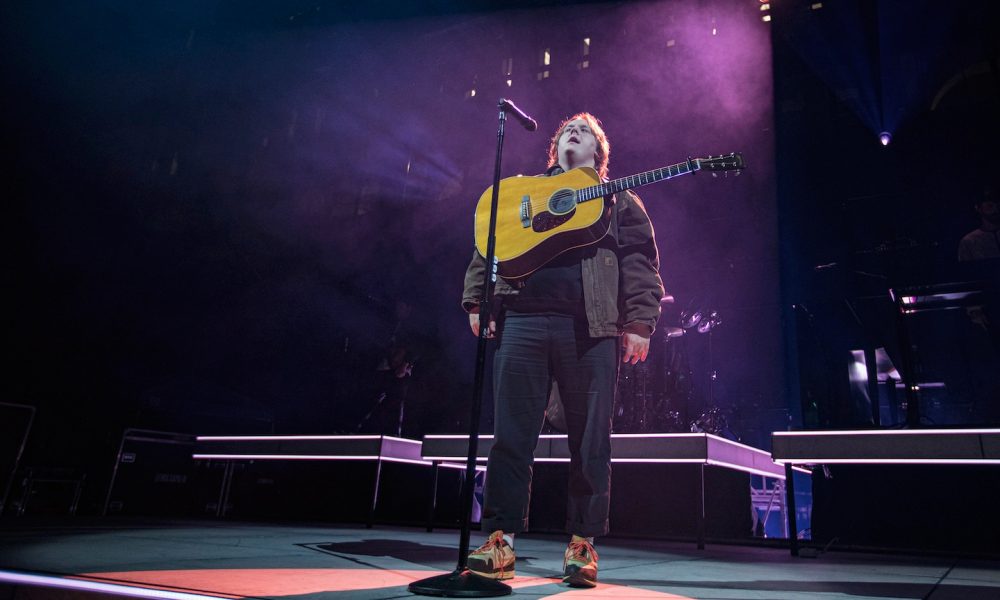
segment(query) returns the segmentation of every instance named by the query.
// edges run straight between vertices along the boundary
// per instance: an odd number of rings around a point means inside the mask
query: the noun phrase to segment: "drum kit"
[[[661,301],[664,317],[652,338],[648,359],[635,365],[623,364],[620,368],[612,425],[613,433],[706,432],[730,437],[728,422],[723,410],[714,405],[714,385],[717,375],[710,357],[707,397],[700,398],[695,387],[695,374],[689,363],[686,335],[705,334],[711,358],[711,335],[723,322],[719,311],[692,306],[679,312],[670,310],[675,301],[674,296],[666,295]],[[546,416],[551,431],[565,431],[565,416],[559,399],[558,388],[553,381]]]

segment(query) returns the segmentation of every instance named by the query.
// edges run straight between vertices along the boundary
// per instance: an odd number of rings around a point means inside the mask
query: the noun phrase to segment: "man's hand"
[[[650,338],[636,333],[626,332],[622,334],[623,362],[626,363],[636,364],[641,361],[645,361],[648,354],[650,343]]]
[[[470,326],[474,336],[478,337],[480,333],[479,307],[473,307],[468,314]],[[495,336],[496,324],[495,320],[491,320],[489,324],[489,329],[487,334],[487,338],[492,338]]]

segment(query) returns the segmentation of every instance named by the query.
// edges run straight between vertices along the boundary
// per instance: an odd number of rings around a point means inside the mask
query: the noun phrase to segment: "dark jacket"
[[[641,200],[629,190],[613,198],[612,218],[609,234],[597,243],[584,249],[581,270],[585,309],[590,337],[614,337],[625,331],[651,336],[660,313],[660,301],[664,292],[658,269],[658,254],[652,226]],[[466,271],[462,306],[468,313],[480,303],[486,259],[474,248],[472,259]],[[497,279],[495,287],[496,306],[502,306],[502,298],[517,294],[522,282],[505,280],[501,277]]]

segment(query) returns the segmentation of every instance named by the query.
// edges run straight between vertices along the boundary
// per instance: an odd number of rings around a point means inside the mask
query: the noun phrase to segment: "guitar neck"
[[[581,189],[577,191],[577,203],[582,202],[596,198],[600,198],[627,190],[695,172],[701,169],[700,159],[690,159],[690,160],[626,177],[612,180],[596,185]]]

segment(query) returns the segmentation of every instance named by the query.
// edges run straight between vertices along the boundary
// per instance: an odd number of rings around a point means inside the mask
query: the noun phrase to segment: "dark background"
[[[586,109],[602,118],[612,143],[611,176],[627,175],[697,156],[742,150],[750,167],[742,176],[713,180],[701,174],[640,190],[655,225],[666,287],[675,297],[660,326],[676,325],[681,309],[717,309],[724,322],[711,336],[690,333],[658,357],[691,382],[668,390],[666,401],[685,423],[714,406],[728,417],[729,434],[766,449],[769,431],[794,426],[863,426],[867,417],[844,390],[847,350],[866,342],[896,350],[885,297],[895,281],[952,281],[958,240],[978,223],[971,206],[984,187],[996,184],[998,118],[997,9],[991,2],[822,2],[779,2],[767,12],[754,0],[600,3],[464,3],[211,2],[23,4],[2,8],[2,68],[9,289],[7,370],[2,399],[38,408],[26,462],[87,470],[96,490],[107,477],[124,426],[196,433],[329,433],[353,431],[380,391],[375,371],[397,322],[395,308],[400,299],[413,307],[404,327],[419,355],[409,386],[408,434],[461,431],[467,418],[475,345],[459,305],[463,271],[471,253],[471,210],[492,174],[498,96],[509,96],[540,121],[535,135],[508,126],[503,175],[541,172],[550,132],[564,116]],[[956,325],[930,324],[930,340],[972,348],[924,361],[939,365],[955,394],[942,402],[974,405],[948,417],[949,424],[998,422],[994,355],[975,329],[959,339]],[[877,142],[881,130],[894,135],[887,148]]]

